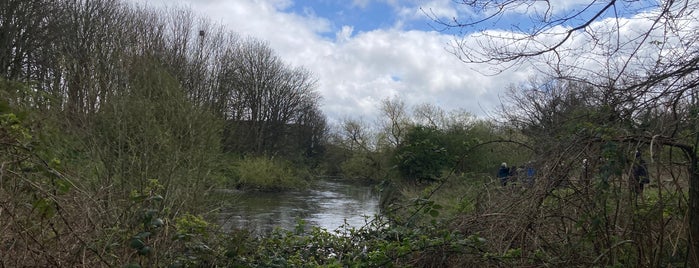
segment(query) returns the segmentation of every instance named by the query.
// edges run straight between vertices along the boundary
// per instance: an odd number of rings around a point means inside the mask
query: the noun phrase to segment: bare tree
[[[353,119],[347,118],[340,124],[340,129],[337,133],[339,141],[336,143],[343,145],[347,150],[351,152],[358,151],[367,151],[371,150],[373,144],[371,134],[366,123],[358,119]]]
[[[439,107],[428,103],[424,103],[415,107],[413,110],[413,114],[417,123],[422,125],[431,127],[436,128],[445,128],[446,124],[446,115],[444,111]]]
[[[230,102],[229,119],[234,125],[231,129],[240,142],[235,143],[236,150],[259,154],[266,153],[273,154],[278,152],[278,147],[284,143],[284,134],[291,124],[297,124],[296,120],[303,117],[303,113],[316,113],[317,109],[308,109],[315,106],[319,98],[315,91],[316,81],[310,72],[302,68],[294,68],[285,64],[266,43],[255,39],[248,39],[242,42],[229,68],[232,90],[229,94]]]
[[[395,148],[400,145],[406,133],[408,127],[411,123],[407,111],[405,103],[397,97],[392,98],[387,98],[381,101],[380,109],[384,117],[381,122],[379,122],[381,129],[383,138],[384,138],[390,148]]]
[[[9,0],[0,2],[0,65],[3,77],[14,79],[26,78],[30,77],[31,70],[36,66],[36,61],[42,58],[40,55],[42,47],[50,43],[52,39],[56,37],[53,27],[58,26],[55,17],[49,16],[58,10],[56,5],[52,5],[43,0],[21,1],[13,1]]]
[[[475,117],[467,111],[460,109],[446,111],[439,107],[428,103],[424,103],[413,107],[413,120],[415,124],[445,130],[467,130],[475,121]]]

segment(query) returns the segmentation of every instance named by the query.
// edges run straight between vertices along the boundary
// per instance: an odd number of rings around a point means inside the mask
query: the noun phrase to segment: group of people
[[[531,186],[534,184],[535,176],[535,169],[531,163],[524,165],[508,167],[507,163],[503,162],[499,168],[497,176],[502,186],[506,186],[510,182],[516,182],[521,180],[525,186]]]
[[[507,163],[503,162],[497,172],[497,177],[500,183],[503,187],[512,182],[522,181],[524,186],[532,186],[534,183],[536,173],[533,164],[530,162],[525,165],[508,167]],[[647,163],[642,157],[641,151],[636,151],[632,166],[631,173],[629,177],[629,185],[632,191],[640,195],[644,189],[644,185],[650,183],[650,179],[648,173]],[[586,179],[588,175],[588,163],[587,159],[583,159],[583,175]]]

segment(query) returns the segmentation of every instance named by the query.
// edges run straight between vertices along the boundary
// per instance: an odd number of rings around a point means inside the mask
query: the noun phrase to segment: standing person
[[[635,158],[633,166],[632,175],[632,179],[630,182],[636,194],[642,194],[644,188],[644,184],[646,184],[650,182],[648,175],[647,165],[643,158],[642,160],[641,152],[636,151]]]
[[[519,183],[519,177],[522,176],[522,172],[524,171],[524,168],[521,166],[514,165],[510,167],[510,175],[508,179],[506,180],[509,182],[515,183]]]
[[[529,161],[526,166],[526,187],[531,187],[535,184],[534,183],[536,172],[532,162],[530,161]]]
[[[508,168],[506,163],[504,162],[503,162],[500,167],[497,175],[499,179],[501,184],[503,187],[506,186],[508,180],[509,174],[509,168]]]

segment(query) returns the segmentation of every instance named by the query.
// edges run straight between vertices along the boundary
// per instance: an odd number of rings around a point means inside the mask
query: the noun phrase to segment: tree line
[[[291,144],[305,146],[307,153],[312,154],[313,147],[318,147],[325,130],[325,119],[319,108],[319,96],[316,91],[316,79],[307,69],[287,65],[265,42],[251,38],[244,38],[185,9],[173,9],[166,12],[113,0],[83,1],[4,1],[0,9],[0,65],[4,79],[31,83],[31,95],[25,94],[23,101],[40,110],[65,113],[68,121],[77,124],[85,123],[119,97],[134,92],[134,67],[145,61],[156,62],[151,68],[161,68],[174,77],[189,101],[199,109],[205,110],[226,121],[224,147],[227,151],[257,154],[290,154],[304,148],[284,148]]]

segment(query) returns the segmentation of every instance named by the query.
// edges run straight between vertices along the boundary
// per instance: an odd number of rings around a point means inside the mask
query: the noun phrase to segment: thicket
[[[243,39],[184,10],[165,13],[116,1],[12,1],[0,2],[0,141],[0,253],[0,266],[16,267],[129,266],[209,265],[219,261],[216,230],[213,224],[220,201],[212,197],[213,189],[243,184],[272,189],[307,185],[310,166],[317,162],[325,129],[325,119],[319,111],[312,73],[284,64],[265,43],[252,39]],[[301,180],[280,179],[290,174]],[[276,180],[265,185],[258,179]]]
[[[694,141],[693,116],[673,123],[671,129],[661,128],[677,117],[659,109],[633,112],[608,101],[608,91],[603,87],[557,79],[511,89],[500,122],[460,121],[462,125],[430,123],[445,119],[437,109],[427,121],[410,115],[406,108],[392,109],[382,133],[373,133],[356,121],[347,120],[338,139],[348,148],[359,148],[352,157],[369,160],[381,159],[390,165],[365,165],[378,173],[382,166],[388,180],[383,183],[382,212],[389,227],[381,231],[402,236],[415,231],[419,238],[407,238],[402,245],[392,244],[383,238],[363,240],[370,248],[388,244],[405,249],[405,255],[390,255],[395,248],[383,248],[392,264],[422,266],[536,267],[543,266],[589,267],[685,267],[689,259],[690,182],[694,172],[691,145]],[[650,178],[643,193],[637,193],[633,173],[638,157],[645,159]],[[502,187],[494,177],[501,161],[519,171],[511,176],[507,187]],[[677,104],[691,112],[695,98],[690,97]],[[419,243],[420,239],[438,239],[441,244],[428,246]],[[525,170],[533,167],[534,175],[530,178]],[[650,139],[648,132],[659,133]],[[390,136],[388,143],[380,140]],[[395,142],[396,147],[386,146]]]

